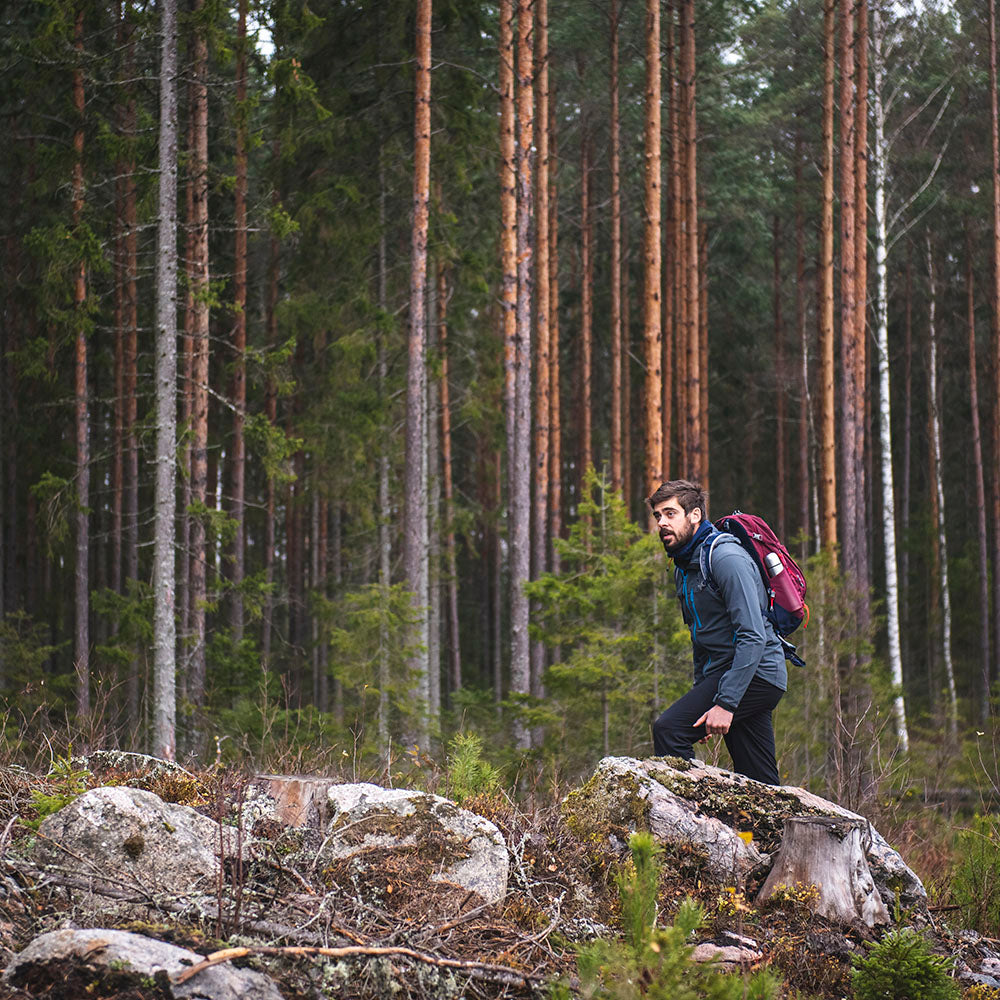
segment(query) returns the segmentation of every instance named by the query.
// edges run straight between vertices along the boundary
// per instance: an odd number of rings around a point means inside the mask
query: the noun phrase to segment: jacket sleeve
[[[714,702],[729,711],[735,711],[756,671],[766,647],[767,637],[762,605],[763,588],[758,571],[751,558],[739,545],[718,545],[712,555],[712,574],[717,584],[728,612],[733,631],[734,654],[732,664],[721,678]]]

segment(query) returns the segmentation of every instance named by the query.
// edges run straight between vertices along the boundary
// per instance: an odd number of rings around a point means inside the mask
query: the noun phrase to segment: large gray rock
[[[332,859],[355,859],[360,863],[375,850],[404,848],[433,849],[441,858],[430,878],[435,881],[455,884],[475,892],[489,903],[501,900],[506,894],[509,861],[505,840],[494,824],[442,797],[413,790],[387,789],[368,783],[334,785],[328,792],[331,814],[323,855]]]
[[[17,987],[51,966],[53,976],[65,977],[67,962],[79,963],[119,979],[133,975],[137,978],[153,978],[163,986],[168,996],[179,998],[203,998],[207,1000],[281,1000],[281,993],[268,977],[260,973],[223,964],[206,969],[179,986],[172,983],[174,978],[200,961],[202,957],[193,951],[130,932],[99,929],[65,929],[44,934],[34,940],[10,962],[3,975],[3,982]]]
[[[211,890],[219,872],[218,848],[220,833],[218,824],[189,807],[167,803],[151,792],[122,786],[96,788],[85,793],[42,823],[33,849],[36,862],[91,881],[94,887],[139,888],[152,892],[189,895]]]
[[[906,906],[926,904],[926,892],[918,877],[864,818],[797,786],[769,786],[719,768],[676,758],[637,759],[612,756],[601,760],[592,778],[565,798],[563,809],[571,828],[584,837],[601,837],[622,848],[630,832],[648,829],[662,843],[693,846],[704,854],[708,872],[721,881],[738,880],[749,873],[762,874],[770,864],[772,854],[780,846],[785,820],[794,815],[834,816],[860,820],[867,825],[866,857],[877,889],[891,912],[897,897]]]

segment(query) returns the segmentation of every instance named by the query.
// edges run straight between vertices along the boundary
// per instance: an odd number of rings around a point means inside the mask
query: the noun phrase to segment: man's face
[[[669,551],[676,551],[689,541],[697,529],[702,519],[702,513],[700,507],[695,507],[687,514],[676,497],[672,497],[654,506],[653,511],[661,540]]]

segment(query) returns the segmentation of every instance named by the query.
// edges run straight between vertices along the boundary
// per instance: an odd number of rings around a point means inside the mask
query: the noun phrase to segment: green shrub
[[[856,1000],[957,1000],[961,995],[960,989],[950,975],[953,963],[950,958],[932,954],[927,940],[912,928],[890,931],[866,956],[853,958],[852,977]]]
[[[995,936],[1000,930],[1000,822],[997,817],[976,815],[971,826],[959,834],[956,849],[956,864],[952,879],[952,890],[955,901],[962,907],[963,924],[990,936]]]
[[[776,1000],[780,993],[780,980],[770,971],[759,972],[748,978],[740,975],[723,973],[712,963],[698,964],[691,957],[694,947],[692,936],[704,920],[703,908],[690,899],[683,901],[671,927],[657,928],[654,922],[660,866],[651,835],[634,833],[630,841],[632,856],[619,880],[626,937],[626,942],[598,940],[580,948],[577,961],[580,981],[576,994],[588,1000]],[[571,994],[566,984],[557,984],[551,991],[552,1000],[569,1000]]]
[[[483,758],[483,740],[475,733],[460,732],[450,741],[448,755],[448,773],[447,784],[450,797],[460,805],[479,795],[492,793],[499,787],[500,771]]]

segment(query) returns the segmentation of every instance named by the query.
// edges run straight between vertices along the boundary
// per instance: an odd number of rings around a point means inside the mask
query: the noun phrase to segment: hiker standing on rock
[[[673,561],[677,595],[691,636],[694,666],[692,687],[653,723],[654,754],[694,759],[693,744],[722,734],[737,772],[770,785],[780,784],[771,714],[787,687],[785,653],[775,629],[764,613],[769,601],[758,568],[746,550],[731,535],[721,535],[710,551],[710,580],[702,571],[701,549],[720,533],[708,518],[706,494],[698,483],[682,480],[662,483],[648,499],[662,542]]]

